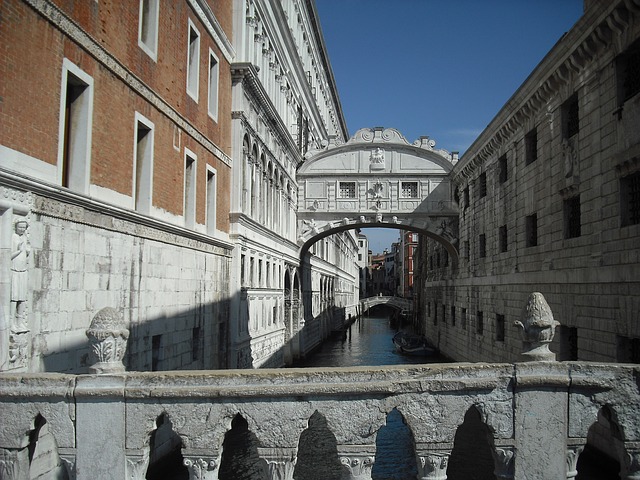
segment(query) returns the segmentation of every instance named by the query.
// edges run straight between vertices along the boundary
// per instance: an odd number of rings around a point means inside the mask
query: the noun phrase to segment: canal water
[[[372,316],[359,318],[350,328],[344,337],[339,337],[328,340],[307,358],[300,360],[294,367],[338,367],[394,365],[448,362],[446,358],[436,355],[426,357],[401,355],[395,350],[392,339],[398,330],[391,322],[389,317],[381,316]],[[376,455],[372,475],[373,480],[404,480],[417,478],[417,468],[412,435],[401,414],[395,408],[387,416],[386,424],[378,431],[376,443]],[[335,444],[335,440],[331,441],[332,434],[327,430],[312,426],[311,423],[306,435],[317,460],[307,459],[304,453],[306,449],[301,436],[299,463],[300,467],[294,479],[317,480],[331,478],[346,478],[341,475]],[[328,446],[335,445],[318,455],[318,445]],[[334,462],[328,462],[332,457]]]
[[[392,324],[389,317],[379,316],[365,317],[358,318],[350,328],[346,336],[329,339],[308,357],[297,362],[293,367],[336,367],[394,365],[449,362],[449,360],[439,355],[425,357],[403,355],[396,352],[393,344],[392,339],[397,330]]]

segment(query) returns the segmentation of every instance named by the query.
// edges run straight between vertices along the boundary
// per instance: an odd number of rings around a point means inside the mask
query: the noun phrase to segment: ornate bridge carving
[[[457,154],[434,149],[435,142],[423,136],[411,145],[396,129],[377,128],[360,130],[345,144],[331,143],[321,150],[311,151],[297,173],[299,186],[298,217],[298,243],[304,249],[322,237],[348,229],[370,227],[385,227],[417,231],[441,241],[449,251],[453,258],[457,260],[458,209],[453,197],[453,188],[448,175],[457,161]]]

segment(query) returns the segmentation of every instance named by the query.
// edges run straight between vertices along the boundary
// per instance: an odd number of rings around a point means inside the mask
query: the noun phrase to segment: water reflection
[[[381,316],[374,317],[363,317],[357,320],[351,327],[345,338],[331,339],[327,341],[307,358],[299,360],[293,367],[337,367],[394,365],[432,363],[440,363],[447,362],[447,359],[438,355],[425,357],[416,357],[403,355],[396,352],[391,339],[397,330],[390,325],[389,317]]]

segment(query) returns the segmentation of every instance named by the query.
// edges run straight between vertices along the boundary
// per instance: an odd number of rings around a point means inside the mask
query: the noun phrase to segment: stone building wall
[[[89,347],[83,336],[93,315],[106,305],[118,309],[131,325],[130,350],[126,362],[131,369],[219,368],[226,365],[227,322],[230,298],[229,273],[232,245],[229,240],[231,169],[231,122],[232,2],[208,2],[204,0],[119,2],[64,2],[45,0],[9,0],[0,6],[2,44],[7,47],[0,59],[2,108],[0,114],[0,181],[2,185],[0,250],[1,264],[0,370],[85,372]],[[18,268],[12,260],[16,244],[25,249]],[[13,298],[19,276],[26,292],[20,301]],[[16,223],[27,221],[26,234],[16,236]]]
[[[450,260],[445,266],[446,252],[436,244],[423,245],[421,252],[426,271],[424,275],[424,331],[446,354],[458,360],[508,361],[516,359],[520,335],[513,324],[529,291],[543,292],[562,326],[555,340],[560,358],[601,361],[637,361],[640,335],[637,319],[640,308],[640,259],[637,246],[640,231],[637,193],[630,192],[638,182],[640,139],[637,129],[640,107],[638,91],[627,97],[622,93],[627,83],[637,85],[640,9],[636,1],[591,4],[574,28],[561,39],[464,155],[452,172],[460,211],[459,260],[457,267]]]

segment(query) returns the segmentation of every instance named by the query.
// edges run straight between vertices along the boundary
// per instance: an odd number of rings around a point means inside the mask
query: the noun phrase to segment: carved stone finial
[[[110,307],[105,307],[95,315],[86,334],[91,344],[93,352],[97,358],[97,362],[89,368],[91,373],[115,373],[124,372],[125,368],[122,362],[126,349],[126,345],[129,334],[129,331],[117,310]]]
[[[523,347],[524,351],[521,355],[523,361],[555,361],[555,354],[550,351],[548,346],[553,339],[555,333],[555,329],[560,323],[554,320],[551,310],[543,295],[538,292],[533,292],[529,297],[522,314],[522,321],[517,321],[513,323],[522,329]]]

